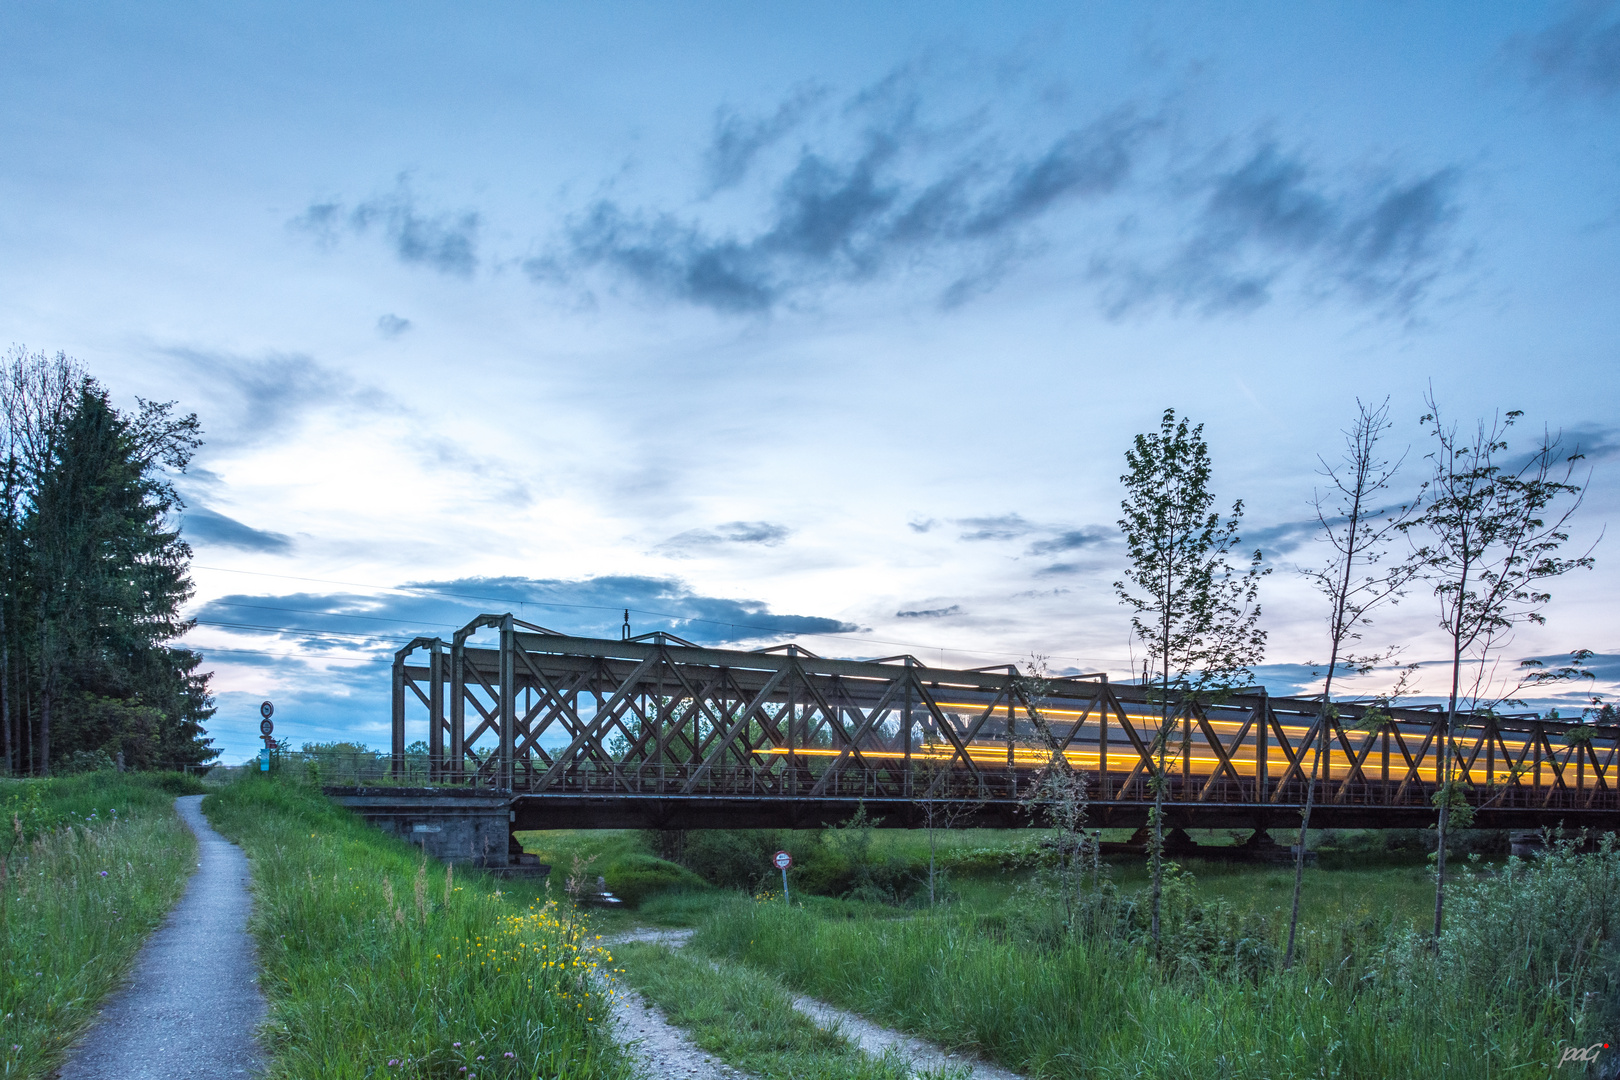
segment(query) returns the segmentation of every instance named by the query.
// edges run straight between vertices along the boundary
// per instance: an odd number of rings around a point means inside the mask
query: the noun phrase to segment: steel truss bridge
[[[512,828],[722,828],[814,826],[847,819],[861,803],[886,826],[913,826],[942,806],[964,814],[963,824],[1017,826],[1030,820],[1020,806],[1037,772],[1062,758],[1088,778],[1091,826],[1139,827],[1147,821],[1154,765],[1163,749],[1168,827],[1263,827],[1295,825],[1305,798],[1320,707],[1315,699],[1274,697],[1258,686],[1215,703],[1176,702],[1167,723],[1150,687],[1112,682],[1104,675],[1037,680],[1008,666],[968,670],[933,669],[907,655],[865,662],[822,658],[794,644],[748,652],[700,647],[663,632],[618,640],[572,637],[505,615],[481,615],[446,641],[417,637],[394,655],[391,747],[396,773],[405,761],[407,732],[426,723],[430,782],[479,786],[511,794]],[[1452,775],[1466,784],[1477,827],[1614,829],[1620,822],[1620,728],[1481,713],[1459,717],[1452,736]],[[1432,709],[1397,708],[1370,716],[1366,705],[1340,704],[1328,725],[1312,824],[1324,827],[1421,827],[1433,823],[1445,717]],[[499,633],[495,647],[468,643],[482,629]]]

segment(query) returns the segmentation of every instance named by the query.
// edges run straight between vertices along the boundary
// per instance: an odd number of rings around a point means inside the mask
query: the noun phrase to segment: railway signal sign
[[[791,854],[784,850],[779,850],[773,857],[773,864],[781,871],[784,895],[784,902],[790,905],[787,871],[792,864]]]

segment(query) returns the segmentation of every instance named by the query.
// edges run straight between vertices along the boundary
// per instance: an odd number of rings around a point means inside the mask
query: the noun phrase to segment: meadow
[[[0,1077],[52,1076],[94,1015],[95,1007],[121,982],[139,947],[178,898],[195,863],[196,840],[171,809],[175,795],[200,792],[196,780],[179,774],[98,772],[53,779],[0,780],[0,1004]]]
[[[559,861],[595,857],[611,889],[617,875],[642,892],[639,910],[613,915],[614,922],[696,927],[689,949],[729,971],[766,975],[782,988],[822,998],[889,1026],[977,1052],[1033,1077],[1483,1077],[1581,1075],[1582,1062],[1558,1066],[1564,1047],[1611,1039],[1620,1026],[1620,960],[1611,929],[1620,925],[1620,854],[1559,852],[1532,862],[1462,858],[1439,948],[1420,932],[1432,914],[1433,876],[1422,856],[1360,851],[1329,852],[1306,875],[1299,960],[1291,971],[1280,967],[1293,869],[1190,860],[1169,874],[1164,941],[1156,952],[1146,936],[1141,858],[1113,857],[1082,887],[1083,903],[1064,904],[1035,831],[953,833],[936,838],[943,902],[927,905],[919,881],[926,871],[927,839],[921,832],[827,830],[821,833],[688,834],[683,865],[664,872],[669,888],[646,893],[669,839],[631,832],[528,834],[525,846]],[[794,903],[787,905],[763,855],[779,845],[795,852]],[[671,980],[670,960],[650,949],[624,954],[632,984],[654,965]],[[752,895],[733,887],[738,855],[753,865]],[[680,883],[693,872],[710,884],[697,890]],[[693,975],[685,993],[703,994],[703,978]]]

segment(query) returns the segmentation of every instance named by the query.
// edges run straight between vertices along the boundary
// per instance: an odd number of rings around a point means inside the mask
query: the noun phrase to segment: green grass
[[[892,1056],[871,1058],[842,1036],[821,1029],[792,1007],[789,995],[771,978],[735,964],[712,964],[659,945],[633,942],[619,947],[617,960],[624,965],[627,980],[663,1011],[669,1020],[687,1031],[696,1045],[741,1070],[766,1080],[905,1080],[910,1075],[903,1062]]]
[[[266,1028],[271,1078],[468,1077],[568,1080],[629,1078],[632,1068],[607,1029],[611,991],[587,926],[545,900],[532,885],[504,884],[477,873],[454,874],[295,782],[255,777],[237,782],[209,797],[203,808],[218,829],[245,848],[252,862],[256,902],[254,925],[272,1015]]]
[[[45,1077],[55,1073],[73,1042],[93,1018],[96,1006],[122,981],[140,945],[178,899],[195,864],[196,842],[172,810],[174,794],[190,792],[196,783],[176,774],[95,773],[50,780],[0,780],[0,808],[4,813],[0,853],[10,850],[0,881],[0,1077]]]
[[[1073,939],[1056,944],[1032,942],[988,926],[980,914],[955,911],[884,920],[826,918],[812,909],[755,903],[738,896],[715,908],[689,947],[776,975],[793,988],[953,1048],[973,1049],[1029,1075],[1047,1077],[1406,1077],[1479,1077],[1545,1075],[1571,1026],[1534,987],[1493,997],[1470,983],[1445,979],[1420,943],[1371,933],[1348,943],[1337,965],[1318,962],[1285,974],[1272,969],[1257,977],[1216,977],[1152,962],[1145,950],[1119,941]]]

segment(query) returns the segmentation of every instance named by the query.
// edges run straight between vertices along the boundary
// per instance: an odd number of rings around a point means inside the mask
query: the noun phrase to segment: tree
[[[1284,968],[1293,966],[1307,837],[1321,763],[1336,713],[1332,698],[1334,679],[1342,669],[1365,674],[1393,655],[1393,650],[1358,656],[1349,651],[1361,637],[1359,628],[1368,624],[1371,611],[1385,602],[1394,603],[1415,571],[1409,564],[1382,566],[1390,542],[1413,511],[1412,503],[1388,512],[1379,504],[1405,457],[1392,463],[1378,455],[1377,444],[1389,427],[1388,400],[1375,408],[1357,400],[1358,414],[1351,427],[1343,432],[1345,444],[1341,460],[1335,465],[1319,458],[1321,470],[1333,487],[1327,504],[1321,491],[1313,498],[1318,524],[1318,539],[1329,546],[1330,556],[1321,567],[1301,570],[1303,575],[1328,599],[1328,656],[1318,715],[1305,747],[1315,746],[1296,850],[1296,870]]]
[[[1051,683],[1045,656],[1036,654],[1025,665],[1025,675],[1015,681],[1015,692],[1027,707],[1033,737],[1021,741],[1048,755],[1047,763],[1038,770],[1020,800],[1021,809],[1044,819],[1051,831],[1049,839],[1057,857],[1057,888],[1071,931],[1077,928],[1083,898],[1081,890],[1088,861],[1094,866],[1100,849],[1085,828],[1089,801],[1089,777],[1071,766],[1045,712]]]
[[[137,400],[137,410],[126,416],[111,405],[107,392],[69,359],[13,350],[0,377],[4,409],[7,476],[3,561],[5,594],[0,599],[0,684],[7,712],[15,712],[13,686],[23,691],[22,728],[39,731],[28,758],[30,768],[46,775],[58,754],[78,751],[122,754],[135,766],[200,762],[216,755],[202,737],[202,722],[213,712],[198,655],[166,644],[191,628],[178,612],[192,591],[187,572],[190,550],[168,521],[182,505],[171,478],[184,470],[199,440],[196,415],[175,416],[172,404]]]
[[[1430,583],[1439,608],[1439,624],[1450,642],[1450,685],[1442,730],[1435,800],[1438,807],[1437,868],[1433,934],[1438,942],[1443,920],[1448,824],[1458,803],[1468,806],[1461,787],[1452,775],[1452,742],[1461,700],[1487,697],[1500,655],[1518,624],[1546,622],[1541,611],[1551,599],[1545,583],[1573,570],[1594,565],[1590,552],[1571,559],[1558,554],[1569,538],[1566,525],[1581,502],[1581,487],[1571,482],[1582,454],[1563,452],[1560,438],[1544,431],[1537,447],[1515,465],[1509,459],[1507,433],[1523,413],[1516,410],[1479,423],[1468,437],[1444,420],[1431,390],[1421,421],[1435,442],[1428,456],[1434,469],[1423,490],[1424,512],[1400,527],[1414,537],[1413,567]],[[1473,669],[1470,685],[1463,685],[1465,667]]]
[[[1166,408],[1158,432],[1139,434],[1125,456],[1129,470],[1121,479],[1126,491],[1120,522],[1131,561],[1124,580],[1114,583],[1119,600],[1133,610],[1132,629],[1146,647],[1148,668],[1155,674],[1162,723],[1150,749],[1159,757],[1153,769],[1151,928],[1153,942],[1158,945],[1162,888],[1163,801],[1167,782],[1165,754],[1177,703],[1183,711],[1195,707],[1200,697],[1217,698],[1250,680],[1249,668],[1264,656],[1265,632],[1257,626],[1261,611],[1257,601],[1262,555],[1256,549],[1246,569],[1234,569],[1228,558],[1240,545],[1241,500],[1234,503],[1230,517],[1223,524],[1209,488],[1211,465],[1201,426],[1193,427]]]

